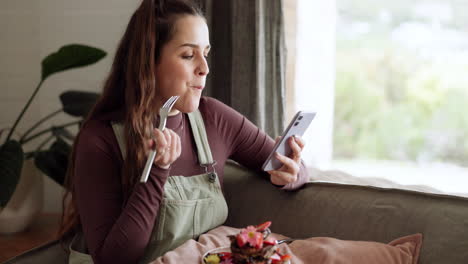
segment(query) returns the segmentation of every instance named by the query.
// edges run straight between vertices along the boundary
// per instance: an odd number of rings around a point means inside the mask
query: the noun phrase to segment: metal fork
[[[159,112],[159,125],[158,129],[161,131],[164,131],[166,124],[166,120],[169,113],[176,101],[178,100],[179,96],[171,96],[164,104],[160,109]],[[148,178],[150,170],[155,158],[156,154],[156,150],[151,150],[150,152],[146,163],[142,174],[140,180],[140,182],[146,182]],[[152,130],[151,133],[152,135]]]
[[[285,239],[277,240],[277,243],[280,244],[285,243],[289,244],[296,240],[297,240],[299,239],[295,239],[289,238],[290,239]]]

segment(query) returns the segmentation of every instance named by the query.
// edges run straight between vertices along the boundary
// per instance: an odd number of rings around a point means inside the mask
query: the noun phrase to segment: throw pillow
[[[398,264],[417,264],[422,243],[422,234],[415,234],[396,239],[387,244],[378,242],[342,240],[328,237],[317,237],[301,240],[296,240],[290,244],[282,244],[280,249],[282,253],[288,254],[292,255],[291,264]],[[192,263],[197,264],[201,263],[201,258],[204,253],[215,248],[229,246],[230,242],[227,236],[238,233],[240,229],[224,226],[220,226],[199,237],[198,241],[190,240],[174,250],[169,252],[149,264],[169,264]],[[277,239],[283,239],[288,237],[277,234],[271,234]]]
[[[288,246],[293,253],[295,258],[299,259],[303,263],[330,264],[337,264],[344,263],[348,264],[361,263],[396,264],[417,264],[419,257],[422,241],[422,234],[415,234],[396,239],[387,244],[377,242],[363,241],[355,241],[343,240],[327,237],[318,237],[295,241]]]

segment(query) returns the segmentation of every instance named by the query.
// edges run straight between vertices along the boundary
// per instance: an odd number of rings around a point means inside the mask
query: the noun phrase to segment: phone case
[[[282,165],[282,163],[274,157],[275,152],[279,152],[281,154],[285,156],[289,156],[292,152],[292,151],[289,145],[288,140],[290,137],[295,135],[302,136],[305,132],[314,118],[315,118],[316,112],[304,112],[298,111],[284,132],[281,138],[275,145],[272,151],[263,165],[262,168],[264,171],[275,170],[279,169]]]

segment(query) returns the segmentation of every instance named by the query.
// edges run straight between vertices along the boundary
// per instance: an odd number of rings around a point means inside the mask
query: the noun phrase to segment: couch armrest
[[[225,169],[224,190],[229,208],[229,215],[225,225],[237,227],[260,223],[270,219],[273,223],[272,230],[277,233],[296,238],[302,238],[322,236],[334,237],[339,239],[377,241],[387,243],[395,238],[416,233],[422,233],[424,237],[420,261],[421,264],[444,263],[468,263],[468,199],[444,195],[430,194],[413,191],[363,186],[310,182],[297,192],[281,191],[256,174],[230,162]]]

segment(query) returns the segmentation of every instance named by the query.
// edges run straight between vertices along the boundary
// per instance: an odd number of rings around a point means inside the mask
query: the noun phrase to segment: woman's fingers
[[[179,136],[177,134],[176,141],[176,153],[177,158],[180,157],[181,153],[181,141]]]
[[[296,140],[295,141],[301,149],[302,151],[304,148],[306,143],[305,142],[302,138],[298,136],[296,136],[292,137]]]
[[[289,144],[292,150],[292,152],[290,158],[294,160],[296,162],[300,162],[301,158],[301,153],[302,149],[298,143],[295,137],[291,137],[289,140]]]
[[[283,164],[281,168],[277,170],[267,171],[271,175],[270,179],[272,183],[279,185],[285,185],[289,183],[293,182],[297,180],[300,169],[301,157],[301,153],[305,145],[305,143],[300,137],[294,136],[288,139],[288,143],[292,151],[290,157],[284,156],[279,153],[275,153],[275,158],[279,160]],[[279,137],[275,140],[278,141]]]
[[[163,132],[162,133],[159,129],[155,129],[154,132],[154,139],[156,142],[156,146],[155,151],[156,149],[157,153],[162,153],[165,148],[167,147],[167,143],[166,138]]]
[[[166,142],[166,144],[162,151],[161,155],[162,157],[162,163],[166,165],[170,164],[170,159],[172,151],[171,149],[172,143],[172,136],[170,132],[170,129],[165,129],[163,132]]]
[[[293,182],[297,180],[297,175],[295,175],[290,173],[277,170],[273,170],[268,172],[271,176],[271,182],[277,185],[285,185],[289,183]]]
[[[148,150],[152,150],[156,147],[155,146],[156,143],[154,139],[150,139],[148,140],[147,141],[147,145],[146,143],[147,149]]]
[[[170,137],[170,141],[171,143],[169,148],[169,152],[167,156],[168,159],[167,162],[170,163],[174,162],[179,156],[178,152],[178,148],[180,148],[181,147],[177,145],[180,145],[180,139],[178,135],[173,131],[169,129],[167,129],[168,133]]]
[[[285,171],[292,174],[297,175],[300,169],[299,164],[294,160],[290,158],[285,156],[278,153],[276,153],[275,156],[279,161],[281,161],[286,168]]]
[[[166,129],[162,132],[155,128],[156,148],[157,153],[155,158],[154,163],[160,167],[164,168],[168,168],[170,164],[172,164],[180,155],[181,151],[181,147],[180,138],[175,132],[170,129]]]
[[[154,129],[153,134],[153,138],[155,145],[154,149],[159,152],[160,151],[166,146],[167,142],[166,143],[166,138],[162,132],[158,129]]]

